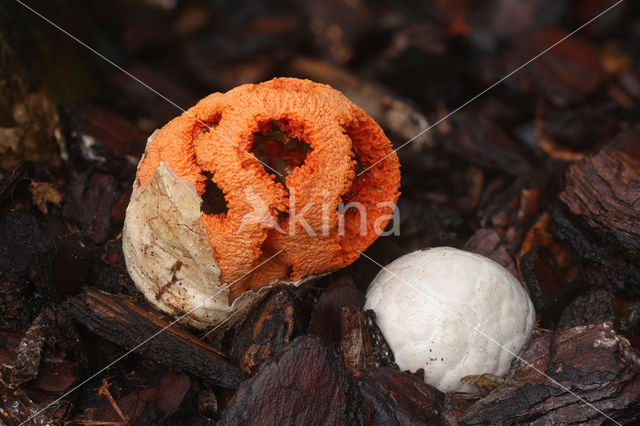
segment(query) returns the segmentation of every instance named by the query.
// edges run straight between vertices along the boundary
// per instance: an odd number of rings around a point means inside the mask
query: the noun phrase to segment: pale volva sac
[[[365,308],[375,310],[377,324],[388,342],[400,369],[414,371],[424,368],[426,382],[445,392],[476,390],[472,385],[460,383],[463,376],[489,373],[499,376],[506,373],[512,360],[529,338],[535,323],[535,312],[529,296],[521,284],[503,267],[484,256],[448,247],[441,247],[410,253],[397,259],[380,272],[371,284],[367,292]]]
[[[192,325],[199,326],[222,320],[228,315],[227,290],[222,290],[219,281],[220,273],[204,227],[199,223],[201,199],[193,187],[175,174],[162,163],[157,169],[149,186],[140,186],[135,184],[127,212],[123,234],[123,249],[129,273],[140,290],[154,306],[175,316],[193,310],[189,316]],[[210,298],[218,291],[218,296]]]
[[[304,281],[280,281],[243,294],[230,304],[228,284],[220,282],[220,273],[213,250],[210,246],[205,228],[200,221],[202,200],[192,185],[172,172],[165,164],[160,163],[149,185],[142,186],[135,182],[123,229],[123,250],[128,271],[138,288],[153,306],[180,319],[184,323],[200,329],[225,322],[230,325],[232,321],[226,321],[232,314],[235,321],[242,318],[244,312],[274,285],[283,284],[298,286]]]

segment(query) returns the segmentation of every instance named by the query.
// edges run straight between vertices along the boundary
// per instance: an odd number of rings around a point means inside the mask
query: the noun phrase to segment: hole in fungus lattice
[[[251,150],[261,162],[267,164],[281,174],[279,175],[271,172],[282,185],[286,187],[286,177],[291,174],[294,169],[301,166],[305,161],[308,154],[312,150],[311,146],[299,137],[286,130],[289,124],[287,120],[273,120],[265,125],[264,130],[254,133],[254,138]]]

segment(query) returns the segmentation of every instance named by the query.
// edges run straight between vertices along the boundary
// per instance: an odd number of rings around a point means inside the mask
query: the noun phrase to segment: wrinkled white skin
[[[217,265],[213,251],[209,244],[206,231],[199,221],[201,201],[194,187],[176,175],[162,163],[156,170],[152,180],[148,185],[140,186],[136,180],[127,211],[123,233],[123,249],[128,270],[138,288],[151,304],[163,311],[175,316],[194,309],[187,322],[199,327],[225,319],[230,309],[228,302],[228,290],[223,290],[219,282],[220,271]],[[208,298],[217,292],[221,292],[217,297]]]
[[[535,324],[535,312],[529,296],[521,284],[502,266],[483,256],[448,247],[442,247],[410,253],[397,259],[380,272],[372,282],[367,292],[365,308],[375,310],[378,325],[390,346],[400,369],[414,371],[424,368],[426,382],[445,392],[460,391],[467,392],[474,391],[476,387],[459,382],[463,376],[489,373],[500,376],[506,373],[515,354],[519,352],[529,337]]]
[[[220,283],[220,273],[213,249],[210,245],[206,230],[200,221],[202,200],[195,189],[189,182],[178,176],[165,163],[160,163],[150,183],[142,186],[135,182],[126,214],[122,238],[124,256],[128,271],[137,287],[154,307],[175,317],[181,317],[183,323],[199,328],[217,325],[223,322],[227,327],[242,319],[247,310],[261,299],[268,290],[278,285],[298,286],[303,282],[316,277],[312,276],[295,282],[282,280],[265,285],[254,291],[246,291],[230,305],[228,283]],[[147,144],[153,139],[155,133],[147,140]]]

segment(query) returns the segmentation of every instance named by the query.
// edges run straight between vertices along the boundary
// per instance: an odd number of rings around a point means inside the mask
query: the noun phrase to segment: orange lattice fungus
[[[278,78],[264,83],[243,85],[223,94],[212,94],[153,134],[149,139],[144,157],[140,163],[123,233],[123,246],[128,269],[137,286],[154,305],[173,315],[187,314],[186,321],[197,327],[221,322],[232,312],[245,307],[270,284],[286,282],[293,284],[347,266],[378,237],[391,217],[399,192],[400,177],[398,160],[381,128],[361,109],[329,86],[293,78]]]

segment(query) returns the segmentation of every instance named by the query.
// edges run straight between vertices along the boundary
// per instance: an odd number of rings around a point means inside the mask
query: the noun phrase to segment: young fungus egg
[[[395,260],[378,274],[367,291],[365,309],[372,309],[376,315],[376,321],[394,354],[396,362],[401,369],[413,371],[424,368],[426,382],[445,392],[458,391],[474,391],[472,385],[459,382],[462,377],[487,373],[499,376],[506,373],[512,360],[528,340],[535,323],[535,311],[527,292],[511,273],[495,262],[483,256],[450,247],[441,247],[409,253]]]

